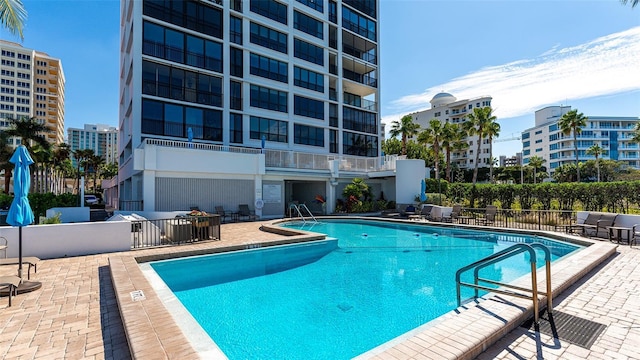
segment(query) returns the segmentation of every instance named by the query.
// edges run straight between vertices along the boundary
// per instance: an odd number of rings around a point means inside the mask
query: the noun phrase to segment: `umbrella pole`
[[[19,229],[19,260],[18,277],[20,277],[22,283],[22,226],[20,226]]]

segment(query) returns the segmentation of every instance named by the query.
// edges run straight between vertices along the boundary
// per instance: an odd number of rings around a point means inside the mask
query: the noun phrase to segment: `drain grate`
[[[599,335],[603,332],[606,327],[605,325],[575,316],[557,311],[553,311],[551,315],[545,312],[540,318],[539,325],[539,332],[571,343],[587,349],[591,347]],[[529,329],[535,330],[532,318],[523,324],[522,327]]]

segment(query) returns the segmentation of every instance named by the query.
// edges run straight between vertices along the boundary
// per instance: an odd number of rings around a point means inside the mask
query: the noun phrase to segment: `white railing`
[[[143,148],[146,144],[166,147],[183,148],[191,148],[201,150],[229,152],[249,154],[258,154],[263,153],[265,156],[265,168],[272,168],[306,169],[311,170],[331,170],[331,161],[335,160],[339,160],[339,170],[343,171],[358,172],[387,171],[391,171],[395,170],[395,165],[396,155],[387,155],[383,157],[372,158],[343,155],[333,155],[308,153],[284,150],[261,149],[229,146],[172,140],[154,139],[146,138],[141,146]]]

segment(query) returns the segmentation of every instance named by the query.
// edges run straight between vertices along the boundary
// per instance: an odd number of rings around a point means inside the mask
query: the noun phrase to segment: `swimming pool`
[[[291,246],[284,246],[152,263],[153,268],[230,359],[259,358],[277,359],[313,358],[332,359],[351,358],[456,308],[454,273],[457,269],[494,252],[501,250],[517,242],[542,242],[549,246],[555,259],[579,249],[576,245],[539,238],[502,233],[492,234],[478,231],[442,228],[368,221],[336,221],[315,224],[311,230],[329,234],[338,239]],[[494,266],[483,276],[508,281],[527,273],[530,267],[523,253],[520,258],[514,258]],[[308,229],[309,225],[289,224],[285,226]]]

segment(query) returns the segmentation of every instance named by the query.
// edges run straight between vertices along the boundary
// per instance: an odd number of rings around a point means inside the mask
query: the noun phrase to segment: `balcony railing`
[[[132,242],[132,248],[145,248],[159,246],[176,245],[198,241],[211,240],[220,240],[220,215],[207,215],[205,216],[187,216],[170,219],[148,220],[139,220],[131,222]]]
[[[285,150],[261,149],[199,143],[173,140],[153,139],[148,138],[143,142],[142,147],[146,144],[166,147],[181,148],[189,148],[201,150],[227,152],[250,154],[265,154],[265,168],[278,169],[303,169],[310,170],[331,171],[331,162],[335,160],[339,160],[339,170],[343,171],[368,173],[366,172],[395,170],[396,155],[389,155],[382,157],[361,157],[345,155],[336,155],[308,153]]]

